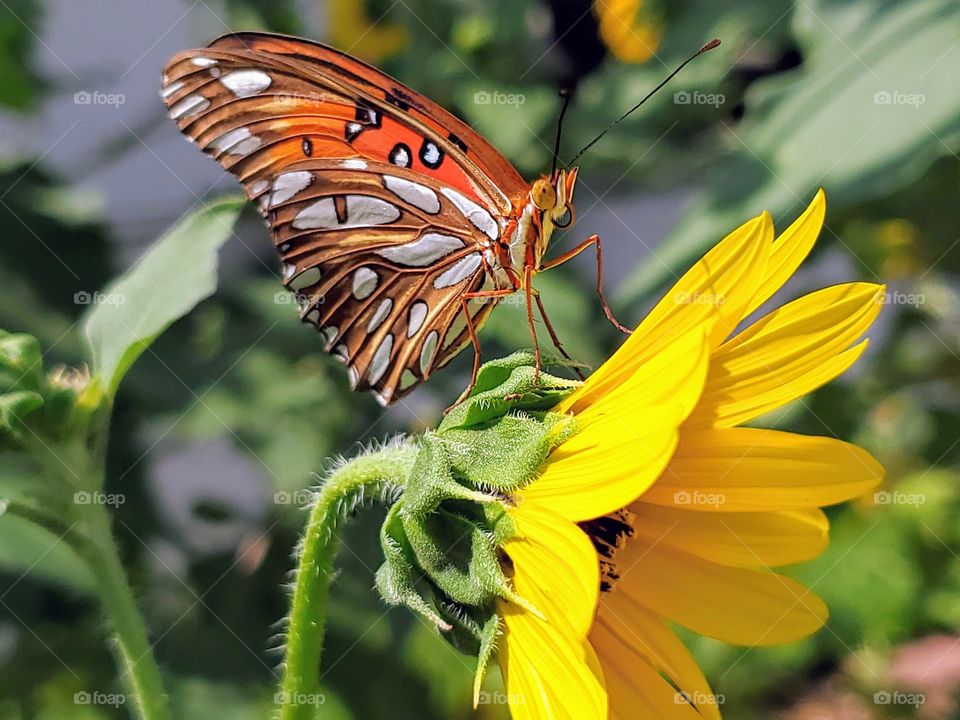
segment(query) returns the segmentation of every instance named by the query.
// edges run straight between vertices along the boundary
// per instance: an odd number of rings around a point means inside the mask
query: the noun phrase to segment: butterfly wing
[[[322,45],[291,38],[249,33],[222,37],[206,48],[174,56],[165,70],[163,96],[178,127],[238,178],[267,219],[283,261],[284,283],[298,292],[302,318],[320,328],[332,353],[348,365],[354,388],[374,390],[381,401],[389,404],[448,361],[469,342],[463,299],[465,294],[495,288],[488,247],[503,233],[513,208],[528,188],[512,166],[471,128],[432,102],[371,67]],[[493,303],[474,300],[467,307],[477,328],[486,318]]]

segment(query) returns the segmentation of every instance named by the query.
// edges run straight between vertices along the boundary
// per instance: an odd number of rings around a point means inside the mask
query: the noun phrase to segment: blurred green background
[[[890,290],[868,354],[850,373],[777,419],[779,427],[854,440],[876,454],[890,474],[881,493],[833,512],[833,543],[823,558],[793,572],[822,595],[833,611],[829,627],[805,642],[774,649],[736,648],[693,637],[690,641],[731,718],[956,718],[960,678],[960,202],[960,5],[954,0],[741,0],[737,1],[429,0],[197,0],[42,2],[1,0],[0,16],[0,328],[38,336],[49,366],[81,363],[84,353],[77,322],[109,279],[120,273],[178,218],[237,186],[177,134],[157,96],[161,68],[168,56],[233,29],[266,29],[316,37],[369,60],[469,120],[531,178],[548,168],[559,86],[575,87],[562,157],[573,153],[707,39],[724,41],[583,157],[577,196],[578,221],[558,248],[598,231],[604,238],[610,295],[621,320],[636,322],[673,278],[727,231],[766,208],[784,228],[822,186],[828,198],[827,226],[812,257],[775,302],[844,280],[884,281]],[[125,495],[115,528],[171,688],[176,718],[265,718],[273,697],[291,554],[305,516],[296,504],[331,458],[391,434],[428,428],[466,383],[468,356],[390,411],[346,391],[345,371],[322,353],[320,343],[278,291],[276,260],[260,219],[248,211],[236,236],[222,251],[219,291],[160,338],[122,387],[114,419],[107,491]],[[56,537],[0,513],[0,719],[126,717],[125,708],[84,702],[82,693],[121,693],[88,574]],[[327,718],[468,718],[472,665],[406,611],[385,611],[372,591],[381,510],[373,508],[349,525],[335,585],[323,679]],[[576,358],[596,365],[619,343],[593,296],[594,266],[589,258],[537,278],[560,335]],[[529,344],[519,305],[503,304],[482,333],[488,358]],[[486,705],[479,717],[504,718],[504,708]],[[904,704],[898,692],[923,695],[922,705]]]

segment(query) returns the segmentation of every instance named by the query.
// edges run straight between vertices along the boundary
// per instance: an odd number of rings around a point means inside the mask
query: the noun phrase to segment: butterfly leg
[[[626,334],[632,334],[631,330],[620,323],[614,316],[607,302],[602,289],[603,281],[602,245],[600,236],[595,234],[571,250],[543,265],[541,270],[547,270],[558,266],[572,259],[592,245],[595,246],[597,263],[597,291],[605,314],[609,321],[622,332]]]
[[[481,351],[479,340],[468,305],[470,300],[479,299],[496,300],[514,293],[515,289],[508,288],[497,290],[483,290],[464,293],[460,298],[461,310],[464,316],[467,328],[475,354],[470,384],[454,403],[445,410],[444,414],[454,407],[458,405],[470,395],[475,386],[480,365]]]
[[[534,291],[532,285],[533,268],[528,265],[524,269],[524,283],[525,299],[528,323],[530,328],[533,342],[535,358],[534,387],[538,386],[541,369],[541,354],[537,335],[533,310],[533,303]],[[539,297],[537,299],[539,303]]]
[[[539,311],[553,343],[555,347],[565,359],[573,362],[573,358],[569,355],[562,345],[548,317],[542,300],[538,293],[535,297]],[[574,365],[573,369],[581,380],[586,379],[580,368]]]

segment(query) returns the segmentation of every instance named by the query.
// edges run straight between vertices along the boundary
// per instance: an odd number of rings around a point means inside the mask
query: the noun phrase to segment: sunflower
[[[844,372],[863,352],[868,341],[860,339],[880,311],[883,287],[855,282],[829,287],[779,307],[739,332],[734,330],[784,284],[810,251],[823,223],[826,202],[821,190],[803,214],[775,240],[771,218],[766,212],[732,232],[683,276],[616,353],[556,409],[571,416],[579,431],[552,451],[536,480],[518,491],[511,513],[518,533],[505,544],[515,589],[538,613],[501,599],[498,609],[504,623],[498,654],[513,719],[720,718],[718,703],[699,667],[669,625],[673,623],[718,640],[749,646],[790,642],[814,632],[826,621],[827,607],[812,591],[770,569],[811,559],[826,547],[829,522],[820,508],[862,495],[880,482],[884,471],[866,451],[837,439],[740,426],[798,399]]]

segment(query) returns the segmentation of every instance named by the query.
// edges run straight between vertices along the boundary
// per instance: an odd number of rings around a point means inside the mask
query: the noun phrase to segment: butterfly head
[[[575,213],[573,203],[573,196],[578,170],[577,168],[556,170],[551,176],[542,176],[532,184],[530,192],[530,201],[537,212],[540,230],[537,252],[537,261],[542,256],[555,229],[566,229],[574,223]]]

